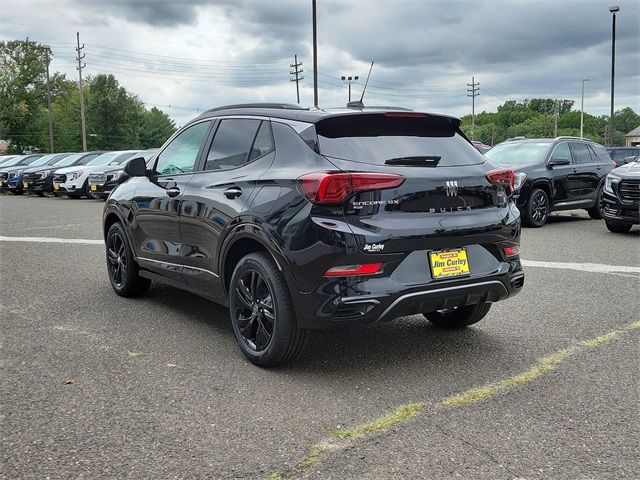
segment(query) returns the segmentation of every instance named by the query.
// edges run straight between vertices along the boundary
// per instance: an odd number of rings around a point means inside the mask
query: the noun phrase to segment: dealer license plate
[[[434,278],[440,278],[466,275],[471,274],[466,249],[456,249],[454,250],[449,250],[433,252],[429,254],[431,270]]]

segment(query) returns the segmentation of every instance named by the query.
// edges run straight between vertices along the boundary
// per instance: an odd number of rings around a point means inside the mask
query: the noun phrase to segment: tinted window
[[[572,161],[572,155],[569,146],[568,142],[562,142],[555,147],[553,152],[550,158],[552,159],[559,158],[566,158]]]
[[[590,150],[586,144],[582,143],[573,143],[572,145],[573,155],[575,160],[577,164],[584,163],[589,163],[593,161],[592,155]]]
[[[198,123],[180,132],[162,152],[157,159],[155,170],[158,175],[169,175],[183,173],[193,172],[197,161],[198,153],[210,127],[210,121]]]
[[[225,119],[221,121],[208,154],[205,170],[222,170],[234,168],[242,165],[247,161],[251,147],[260,124],[260,120],[244,119]]]
[[[551,146],[551,142],[505,142],[495,146],[484,154],[491,162],[499,166],[516,166],[529,165],[543,162]]]
[[[384,164],[386,160],[440,156],[437,166],[467,165],[484,163],[485,159],[458,131],[454,122],[445,117],[408,113],[390,112],[386,114],[363,114],[329,117],[316,123],[316,132],[318,137],[320,153],[327,156],[364,163]]]
[[[88,154],[84,157],[77,163],[74,165],[86,165],[88,164],[94,159],[101,155],[100,153],[90,153],[92,154]]]
[[[273,142],[270,125],[271,122],[263,121],[257,134],[254,141],[249,158],[249,162],[261,157],[273,151],[274,147]]]

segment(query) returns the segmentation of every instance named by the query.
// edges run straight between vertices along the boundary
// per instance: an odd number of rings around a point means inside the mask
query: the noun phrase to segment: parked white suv
[[[107,152],[95,158],[85,165],[63,168],[55,171],[53,179],[53,186],[54,192],[65,194],[70,197],[79,198],[83,196],[88,196],[88,178],[91,172],[111,165],[119,164],[140,151],[138,150],[121,151]]]

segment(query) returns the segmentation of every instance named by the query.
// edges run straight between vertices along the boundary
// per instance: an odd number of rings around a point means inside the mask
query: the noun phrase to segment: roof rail
[[[277,103],[248,103],[244,104],[235,104],[222,106],[207,110],[207,112],[212,112],[224,110],[239,109],[248,109],[254,108],[275,109],[300,110],[309,110],[309,107],[303,107],[299,105],[295,104]]]
[[[590,138],[586,137],[568,136],[559,136],[555,138],[558,139],[566,139],[581,140],[592,141]]]

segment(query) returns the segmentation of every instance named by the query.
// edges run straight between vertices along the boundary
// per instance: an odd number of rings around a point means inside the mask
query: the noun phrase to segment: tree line
[[[556,117],[557,113],[557,136],[580,136],[580,111],[573,110],[574,101],[565,99],[556,101],[548,98],[534,98],[521,101],[510,100],[499,106],[496,112],[481,112],[475,116],[475,130],[472,135],[472,116],[468,115],[462,117],[462,129],[469,137],[489,145],[494,145],[507,139],[519,136],[525,136],[531,138],[554,136]],[[625,144],[625,139],[624,135],[640,125],[640,116],[632,109],[628,107],[614,112],[614,146],[621,146]],[[608,138],[609,116],[595,116],[584,112],[584,136],[603,145]]]
[[[0,139],[10,141],[10,153],[19,153],[31,150],[45,152],[50,150],[47,101],[45,47],[37,42],[27,40],[23,41],[0,41]],[[101,150],[146,149],[160,146],[176,129],[175,122],[165,113],[155,107],[149,109],[133,94],[120,85],[114,75],[99,74],[87,78],[83,83],[88,150]],[[77,81],[67,79],[65,74],[56,72],[51,75],[49,83],[51,96],[54,152],[82,151],[80,112],[80,94]]]

